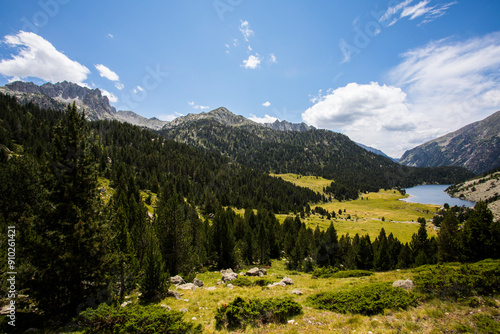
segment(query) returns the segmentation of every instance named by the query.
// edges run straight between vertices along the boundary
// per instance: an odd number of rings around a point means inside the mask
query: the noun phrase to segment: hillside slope
[[[423,144],[405,152],[399,162],[408,166],[428,167],[445,166],[462,166],[477,174],[483,173],[500,166],[500,110],[492,115],[481,121],[470,124],[458,130]]]
[[[484,201],[488,204],[488,208],[492,211],[496,220],[500,220],[500,170],[498,169],[481,176],[459,184],[453,186],[448,189],[447,192],[454,197],[464,198],[474,202]]]

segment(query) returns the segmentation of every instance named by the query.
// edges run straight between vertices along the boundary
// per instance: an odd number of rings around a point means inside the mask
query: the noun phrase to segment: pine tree
[[[459,222],[454,213],[452,212],[448,212],[441,224],[437,239],[438,245],[438,258],[439,262],[451,262],[455,261],[459,259],[459,233],[458,226]]]
[[[169,283],[168,279],[169,275],[168,271],[166,272],[159,245],[159,242],[152,228],[147,226],[146,233],[148,242],[145,253],[144,270],[144,274],[141,282],[141,286],[140,290],[142,294],[142,299],[149,300],[160,294],[168,289]]]
[[[374,256],[374,262],[373,264],[375,269],[379,271],[385,271],[389,270],[390,266],[390,259],[388,241],[384,229],[382,228],[379,235],[377,239],[377,245],[378,243],[377,249]]]
[[[54,152],[51,166],[53,175],[50,184],[49,208],[42,213],[32,226],[33,240],[33,249],[37,249],[28,256],[33,270],[32,279],[28,282],[31,296],[38,300],[40,308],[48,312],[64,313],[68,314],[76,312],[77,306],[105,287],[107,283],[107,275],[110,269],[109,242],[111,234],[101,216],[102,207],[97,194],[97,174],[93,140],[84,118],[84,114],[78,114],[75,104],[69,106],[64,119],[54,131]]]
[[[478,261],[487,258],[491,256],[492,243],[499,241],[497,240],[492,240],[491,235],[491,226],[493,222],[493,214],[488,208],[485,202],[481,201],[476,204],[476,205],[464,225],[463,232],[463,237],[464,251],[466,256],[469,261]]]

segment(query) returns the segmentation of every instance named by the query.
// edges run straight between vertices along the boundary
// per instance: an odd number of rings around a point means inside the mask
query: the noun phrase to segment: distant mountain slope
[[[68,104],[75,102],[79,111],[85,110],[87,119],[92,120],[116,120],[156,130],[164,126],[165,122],[159,120],[154,118],[148,119],[131,111],[118,111],[110,105],[107,97],[102,95],[100,89],[91,89],[72,83],[66,81],[54,84],[48,83],[39,86],[31,82],[25,82],[17,81],[8,84],[4,87],[0,87],[0,93],[8,95],[15,96],[21,104],[32,102],[43,108],[49,108],[57,110],[65,110]]]
[[[285,120],[281,121],[277,120],[273,123],[263,123],[262,125],[271,129],[281,131],[296,131],[301,132],[308,131],[314,129],[316,128],[308,125],[302,122],[303,123],[294,124],[296,123],[291,123]]]
[[[453,186],[447,189],[447,192],[454,197],[464,198],[473,202],[484,201],[487,203],[488,207],[493,213],[495,217],[494,220],[500,220],[500,168],[499,168],[481,176],[459,184]]]
[[[365,191],[398,186],[406,186],[424,183],[455,183],[461,181],[472,175],[463,169],[457,168],[422,169],[405,167],[395,163],[391,160],[363,149],[345,135],[325,130],[311,129],[307,131],[278,131],[247,120],[241,116],[236,116],[223,107],[202,115],[189,115],[183,118],[178,118],[160,131],[166,137],[196,147],[219,153],[239,163],[273,173],[295,173],[305,175],[316,175],[335,180],[338,186]]]
[[[483,173],[500,166],[500,110],[492,115],[481,121],[470,124],[454,132],[438,138],[405,152],[400,160],[400,163],[410,166],[432,167],[437,166],[461,166],[466,168],[477,174]]]
[[[370,147],[360,143],[355,143],[359,146],[370,152],[383,156],[390,159],[394,162],[398,162],[399,160],[400,159],[395,159],[390,157],[380,150],[376,149],[377,148]]]

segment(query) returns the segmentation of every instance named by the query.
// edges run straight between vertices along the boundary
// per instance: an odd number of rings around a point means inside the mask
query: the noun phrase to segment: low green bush
[[[238,296],[234,301],[229,304],[218,307],[215,317],[216,323],[216,329],[220,330],[222,329],[233,330],[243,328],[250,325],[255,327],[269,323],[286,323],[288,318],[302,313],[302,309],[301,305],[290,298],[271,298],[263,300],[254,299],[247,302]]]
[[[487,296],[500,292],[500,261],[496,260],[487,260],[472,264],[451,264],[428,266],[423,270],[419,270],[414,280],[418,290],[423,293],[443,299],[453,299],[464,298],[474,296]]]
[[[478,314],[473,316],[473,321],[479,333],[500,333],[500,322],[496,321],[490,317],[486,315],[482,314]]]
[[[182,319],[183,313],[175,311],[168,311],[163,307],[156,305],[141,306],[139,305],[133,305],[126,307],[115,307],[102,304],[96,309],[88,309],[80,314],[76,319],[79,325],[84,328],[84,333],[169,333],[174,333],[178,334],[185,333],[202,333],[201,325],[195,326],[192,322],[187,322]]]
[[[247,277],[241,276],[234,280],[229,282],[235,286],[245,287],[256,286],[266,286],[273,283],[275,282],[271,280],[266,278],[261,278],[254,280],[251,279]]]
[[[319,278],[341,278],[360,277],[369,276],[373,275],[373,272],[364,270],[352,270],[340,271],[336,268],[328,267],[324,267],[322,268],[317,268],[313,271],[312,276]]]
[[[393,287],[387,283],[376,283],[346,291],[332,292],[325,292],[316,294],[308,298],[314,308],[324,309],[340,313],[348,313],[368,315],[373,315],[382,313],[384,309],[399,309],[403,310],[411,306],[417,305],[417,297],[412,293],[400,288]]]

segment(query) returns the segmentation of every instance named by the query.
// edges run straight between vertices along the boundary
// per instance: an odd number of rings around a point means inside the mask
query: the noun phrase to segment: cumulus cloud
[[[251,120],[258,123],[274,123],[275,121],[279,121],[279,119],[275,117],[271,116],[267,114],[263,117],[258,117],[252,114],[251,114],[249,118]]]
[[[187,104],[193,107],[194,109],[205,110],[209,109],[211,107],[207,106],[199,105],[195,104],[195,102],[193,101],[191,101],[186,103],[189,103]]]
[[[269,55],[269,62],[272,63],[277,63],[277,59],[275,55],[272,53]]]
[[[390,26],[394,25],[399,20],[406,17],[410,20],[414,20],[418,18],[422,18],[421,25],[432,21],[446,14],[448,9],[453,5],[458,3],[454,1],[442,4],[431,5],[431,0],[423,0],[413,5],[414,0],[406,0],[396,5],[389,7],[382,17],[380,18],[380,22],[392,20],[387,24]]]
[[[118,98],[112,93],[106,90],[102,89],[100,89],[102,95],[108,97],[109,102],[112,103],[116,103],[118,100]]]
[[[4,37],[4,43],[16,49],[17,53],[9,59],[2,59],[0,62],[0,74],[10,77],[24,78],[33,77],[39,78],[51,82],[58,82],[66,80],[77,83],[83,83],[90,72],[88,68],[71,59],[59,51],[49,42],[35,33],[21,31],[15,35],[9,35]]]
[[[241,20],[240,28],[239,28],[244,37],[245,41],[248,42],[250,36],[254,35],[254,31],[249,28],[249,24],[248,21],[245,21]]]
[[[263,103],[262,106],[267,107],[271,106],[271,103],[268,101],[267,101]]]
[[[386,75],[390,85],[381,85],[377,83],[366,85],[352,83],[328,92],[324,95],[321,90],[317,96],[310,96],[313,105],[301,115],[304,121],[317,127],[340,131],[356,141],[377,148],[394,157],[400,156],[406,150],[489,116],[500,108],[500,33],[494,33],[482,37],[461,41],[453,41],[448,39],[430,43],[419,48],[411,50],[402,55],[403,60]]]
[[[248,59],[243,60],[243,65],[240,65],[243,67],[249,69],[255,69],[260,65],[261,61],[258,54],[254,55],[250,55],[248,58]]]
[[[109,69],[109,68],[102,64],[98,64],[94,66],[99,72],[100,76],[105,78],[111,81],[119,81],[119,76],[113,71]]]
[[[390,139],[405,137],[408,130],[415,129],[417,120],[410,113],[406,94],[398,87],[383,85],[373,82],[365,85],[352,83],[329,92],[324,97],[321,93],[313,100],[317,102],[302,114],[303,121],[316,127],[339,131],[347,135],[356,141],[382,149],[389,154],[398,155],[399,148],[393,146],[395,141]],[[389,141],[389,145],[383,145]]]

